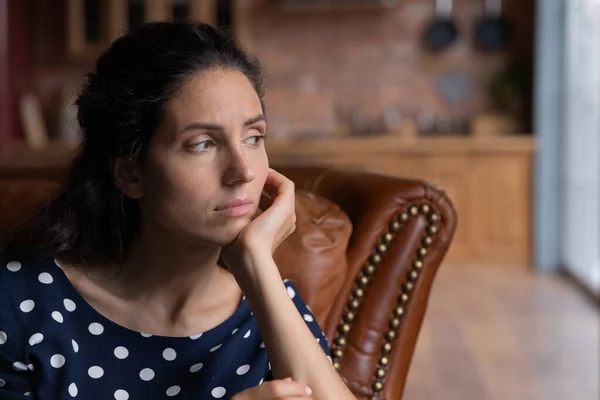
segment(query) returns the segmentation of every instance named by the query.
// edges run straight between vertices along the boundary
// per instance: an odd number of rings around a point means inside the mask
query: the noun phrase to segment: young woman
[[[293,183],[269,167],[264,145],[267,127],[262,99],[260,66],[232,41],[208,25],[164,22],[144,25],[119,38],[97,62],[76,103],[84,139],[63,189],[16,234],[0,259],[0,398],[4,400],[28,399],[154,399],[174,397],[184,399],[354,399],[330,363],[326,338],[291,282],[283,282],[271,254],[295,228]],[[272,203],[259,215],[258,207],[263,191],[269,194]]]

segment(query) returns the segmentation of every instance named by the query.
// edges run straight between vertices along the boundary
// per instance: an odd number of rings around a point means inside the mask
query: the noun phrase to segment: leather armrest
[[[400,399],[436,272],[451,242],[457,223],[455,210],[442,190],[430,184],[417,180],[401,179],[371,173],[342,171],[318,167],[274,167],[295,182],[297,189],[307,190],[324,197],[339,205],[348,214],[353,225],[353,232],[347,249],[348,271],[324,329],[330,341],[334,364],[350,389],[358,398]]]

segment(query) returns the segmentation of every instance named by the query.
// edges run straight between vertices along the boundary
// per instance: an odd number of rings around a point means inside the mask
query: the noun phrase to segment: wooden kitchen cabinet
[[[110,43],[128,29],[142,22],[173,20],[185,20],[208,23],[214,25],[219,25],[218,15],[225,15],[217,8],[228,5],[228,19],[231,23],[231,33],[247,47],[250,41],[250,15],[251,0],[231,0],[227,1],[209,0],[67,0],[66,4],[67,22],[67,50],[70,57],[92,60],[96,58],[109,47]]]
[[[451,263],[486,265],[495,264],[509,267],[530,268],[532,255],[532,209],[534,139],[530,136],[499,137],[495,138],[439,137],[405,140],[391,136],[369,138],[348,138],[290,142],[268,142],[268,151],[271,164],[324,165],[383,173],[394,176],[422,179],[441,187],[449,196],[456,208],[459,220],[454,239],[446,260]]]

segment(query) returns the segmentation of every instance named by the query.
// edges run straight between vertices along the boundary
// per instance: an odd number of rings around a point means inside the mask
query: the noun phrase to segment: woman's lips
[[[215,210],[222,215],[230,217],[237,217],[247,215],[253,211],[253,202],[248,199],[234,199],[217,207]]]

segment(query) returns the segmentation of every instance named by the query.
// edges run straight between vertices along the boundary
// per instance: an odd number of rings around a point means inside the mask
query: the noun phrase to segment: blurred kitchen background
[[[427,180],[445,189],[454,203],[460,219],[453,245],[437,280],[406,390],[406,399],[594,399],[600,398],[599,331],[600,271],[600,0],[0,0],[0,185],[10,192],[20,184],[55,187],[48,174],[65,169],[79,137],[72,103],[87,70],[115,36],[143,21],[174,19],[205,21],[227,29],[263,62],[266,72],[266,103],[269,125],[268,149],[272,164],[322,164]],[[0,222],[7,212],[0,197]]]

